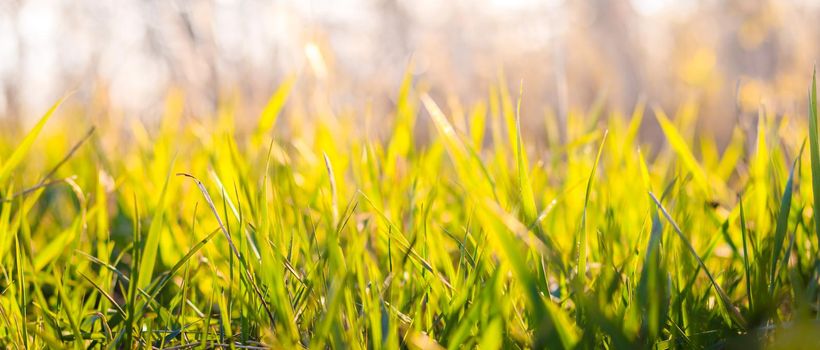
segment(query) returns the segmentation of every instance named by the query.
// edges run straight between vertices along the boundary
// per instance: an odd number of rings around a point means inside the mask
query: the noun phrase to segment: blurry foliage
[[[670,110],[684,100],[696,101],[704,118],[699,122],[726,144],[740,112],[754,118],[761,103],[779,115],[799,114],[805,68],[811,66],[820,52],[816,19],[820,13],[820,5],[812,1],[730,0],[708,1],[595,0],[573,1],[433,1],[369,0],[289,2],[205,1],[128,1],[115,4],[93,1],[63,1],[15,0],[0,4],[0,56],[0,115],[24,119],[68,91],[78,91],[72,103],[89,104],[100,94],[125,117],[156,121],[161,112],[161,102],[170,87],[181,88],[194,114],[212,114],[225,95],[241,95],[243,111],[238,118],[251,118],[261,110],[274,86],[294,72],[302,76],[295,88],[298,108],[310,115],[329,114],[361,120],[368,116],[350,111],[366,104],[373,114],[382,115],[392,110],[396,102],[388,91],[396,91],[405,68],[412,60],[414,78],[430,86],[431,96],[470,103],[481,101],[502,68],[506,84],[515,85],[523,78],[530,98],[523,103],[525,132],[537,137],[545,134],[541,115],[553,115],[560,119],[603,98],[605,110],[627,111],[641,98]],[[657,139],[653,128],[642,136]],[[371,121],[383,127],[384,120]]]

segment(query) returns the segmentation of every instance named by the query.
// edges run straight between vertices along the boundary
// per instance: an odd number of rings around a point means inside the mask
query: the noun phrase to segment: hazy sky
[[[725,61],[720,50],[728,46],[722,36],[745,26],[748,18],[768,25],[766,13],[773,12],[773,28],[792,22],[788,15],[817,13],[819,0],[794,0],[776,8],[771,1],[689,0],[642,0],[565,2],[558,0],[460,0],[445,3],[433,0],[371,0],[253,1],[226,0],[198,1],[0,0],[0,114],[13,108],[20,115],[36,114],[67,91],[78,90],[82,96],[104,88],[113,104],[137,113],[158,104],[170,83],[181,85],[203,99],[214,98],[220,87],[239,87],[253,98],[265,96],[287,73],[308,70],[310,50],[320,55],[340,89],[369,91],[394,88],[410,57],[415,59],[417,73],[429,72],[433,81],[445,71],[455,92],[473,89],[477,80],[492,78],[496,72],[487,65],[519,66],[522,72],[534,72],[536,79],[556,81],[556,70],[565,65],[572,89],[590,88],[571,70],[595,55],[613,67],[594,73],[601,76],[626,71],[628,76],[602,82],[611,90],[622,90],[617,86],[624,83],[637,90],[647,90],[652,67],[668,65],[668,57],[678,47],[695,56],[700,51],[686,47],[674,32],[704,30],[703,36],[690,45],[707,47],[719,63]],[[627,9],[628,16],[607,24],[614,15],[596,9]],[[781,49],[788,40],[779,40],[774,49]],[[711,21],[698,18],[724,16]],[[739,14],[719,12],[727,8]],[[557,94],[545,87],[544,94]],[[607,48],[609,42],[622,46]],[[600,83],[592,80],[587,85]]]

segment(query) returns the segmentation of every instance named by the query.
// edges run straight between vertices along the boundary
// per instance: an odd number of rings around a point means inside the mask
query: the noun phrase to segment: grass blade
[[[143,289],[148,286],[152,278],[158,255],[160,236],[164,227],[163,223],[166,204],[167,193],[174,162],[170,164],[161,192],[160,191],[159,200],[154,210],[147,235],[144,239],[144,244],[140,247],[136,247],[136,249],[142,249],[141,254],[142,255],[139,269],[138,288]]]
[[[523,91],[523,81],[517,104],[515,123],[516,133],[515,151],[518,176],[519,193],[523,208],[525,221],[530,226],[536,218],[537,210],[533,195],[533,191],[529,176],[529,167],[527,163],[527,158],[522,140],[521,131],[521,121],[520,110]]]
[[[262,112],[255,131],[252,138],[254,144],[258,146],[261,142],[264,134],[270,132],[278,118],[279,115],[286,102],[289,95],[296,81],[296,76],[291,76],[286,78],[271,97]]]
[[[656,118],[660,125],[662,130],[673,149],[681,160],[684,166],[692,175],[696,184],[706,194],[710,193],[710,186],[705,172],[695,158],[685,140],[678,130],[661,109],[655,108],[655,114]]]
[[[177,173],[178,176],[184,176],[190,178],[195,181],[200,191],[203,195],[228,242],[232,251],[239,261],[242,268],[245,273],[249,283],[250,283],[254,292],[262,304],[263,308],[267,315],[271,325],[274,324],[275,319],[263,293],[261,292],[254,279],[247,262],[239,252],[232,239],[230,234],[223,223],[213,202],[207,190],[202,182],[192,175],[185,173]]]
[[[720,286],[709,271],[703,261],[697,253],[693,246],[689,242],[675,221],[652,192],[650,192],[649,195],[664,215],[667,220],[672,226],[674,230],[700,266],[707,276],[719,297],[730,314],[741,327],[746,328],[746,321],[740,313],[738,309],[733,305],[730,298]]]
[[[775,235],[774,240],[774,249],[772,253],[769,289],[769,293],[773,294],[777,275],[777,264],[784,242],[787,231],[789,214],[790,212],[793,189],[794,172],[797,165],[802,154],[803,149],[802,147],[793,164],[787,181],[783,193],[777,218]]]
[[[742,196],[738,194],[739,212],[741,229],[743,253],[743,258],[745,277],[747,296],[749,307],[750,310],[754,310],[753,297],[753,292],[751,286],[751,277],[749,261],[749,256],[750,252],[747,246],[748,235]]]
[[[816,78],[816,67],[812,79],[811,87],[809,93],[808,113],[809,123],[809,137],[810,151],[813,199],[813,207],[814,213],[813,217],[815,232],[818,238],[818,244],[820,244],[820,217],[818,217],[818,210],[820,210],[820,140],[818,140],[818,116]]]
[[[0,167],[0,183],[2,183],[9,175],[22,161],[28,153],[37,137],[45,125],[57,109],[65,99],[65,97],[58,101],[46,112],[29,132],[7,160]]]
[[[579,287],[584,287],[586,282],[587,248],[587,227],[586,223],[587,217],[587,212],[592,183],[602,154],[608,133],[608,131],[605,131],[600,145],[597,152],[595,160],[586,185],[584,203],[578,237],[576,243],[577,253],[578,251],[577,260],[578,271],[576,276]]]

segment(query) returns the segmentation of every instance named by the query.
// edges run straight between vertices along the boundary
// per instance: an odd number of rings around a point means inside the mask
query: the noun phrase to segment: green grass
[[[820,221],[813,213],[820,203],[820,164],[815,81],[808,95],[808,120],[761,111],[754,131],[737,128],[722,153],[710,135],[692,131],[697,108],[689,104],[670,116],[654,107],[655,118],[644,118],[644,102],[639,103],[629,119],[617,113],[605,114],[597,103],[587,113],[573,112],[565,126],[547,119],[545,133],[523,132],[520,112],[523,88],[514,102],[506,86],[493,86],[486,100],[464,111],[447,112],[407,77],[399,90],[387,137],[372,135],[354,119],[299,115],[298,108],[281,113],[299,80],[289,77],[273,95],[256,124],[248,128],[235,119],[239,102],[225,99],[216,116],[189,116],[178,93],[169,95],[165,113],[156,128],[109,118],[92,125],[77,108],[55,113],[58,103],[28,132],[0,137],[0,346],[7,348],[242,348],[427,348],[653,348],[818,347],[820,294]],[[643,124],[657,122],[666,140],[660,144],[641,144],[637,136]],[[532,140],[534,134],[552,135],[548,140]]]

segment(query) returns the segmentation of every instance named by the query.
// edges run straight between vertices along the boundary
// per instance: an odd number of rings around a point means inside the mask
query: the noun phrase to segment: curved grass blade
[[[578,331],[565,312],[549,299],[543,300],[538,284],[528,266],[520,244],[514,239],[516,234],[510,234],[501,228],[492,236],[498,239],[499,250],[506,262],[508,262],[513,273],[519,284],[524,291],[526,302],[531,311],[534,324],[534,348],[556,348],[571,349],[575,347],[579,338]],[[494,204],[489,200],[487,204]],[[519,223],[520,227],[525,227]]]
[[[685,236],[675,221],[653,193],[649,192],[650,196],[679,237],[684,244],[698,263],[707,276],[724,305],[725,307],[733,318],[742,328],[746,329],[746,321],[740,313],[738,309],[733,305],[730,298],[720,286],[709,271],[700,257],[694,248]]]
[[[31,148],[35,140],[47,122],[51,117],[58,107],[62,104],[66,97],[64,97],[55,103],[40,119],[28,133],[17,148],[13,152],[9,158],[0,166],[0,184],[7,177],[16,166],[20,164]]]
[[[269,132],[276,122],[281,111],[296,81],[296,76],[290,76],[283,82],[281,84],[265,106],[262,112],[255,131],[252,137],[253,144],[258,145],[261,143],[262,137],[265,133]]]
[[[607,136],[608,131],[605,131],[600,145],[586,186],[582,216],[576,243],[578,253],[577,260],[578,271],[576,276],[579,286],[583,287],[585,283],[586,279],[587,244],[586,219],[590,193],[593,180],[603,151]]]
[[[185,173],[177,173],[177,176],[184,176],[192,179],[196,184],[208,204],[229,244],[232,251],[239,261],[241,266],[245,273],[248,282],[251,286],[253,291],[259,299],[272,326],[275,319],[266,299],[256,283],[246,260],[243,255],[240,254],[232,239],[230,234],[223,223],[213,202],[207,190],[202,182],[192,175]]]
[[[121,307],[112,296],[103,289],[95,282],[87,276],[81,272],[78,272],[79,275],[88,282],[104,297],[114,306],[116,310],[123,318],[126,317],[125,311]]]
[[[692,175],[696,184],[706,193],[710,193],[710,186],[705,172],[695,158],[693,154],[687,145],[683,137],[671,121],[667,117],[663,111],[656,107],[655,112],[656,119],[659,123],[664,134],[668,140],[675,153],[679,156],[685,167]]]
[[[220,229],[216,229],[200,241],[187,252],[171,269],[155,279],[149,286],[145,292],[148,296],[150,300],[156,300],[159,293],[164,287],[173,277],[190,259],[198,251],[206,244],[217,234],[220,232]],[[149,304],[147,301],[140,312],[140,315]]]
[[[523,89],[523,82],[517,103],[516,116],[515,122],[516,132],[515,151],[518,176],[519,193],[523,208],[525,221],[528,225],[532,224],[536,218],[537,210],[534,199],[533,191],[529,176],[529,169],[521,135],[521,119],[520,112]]]

